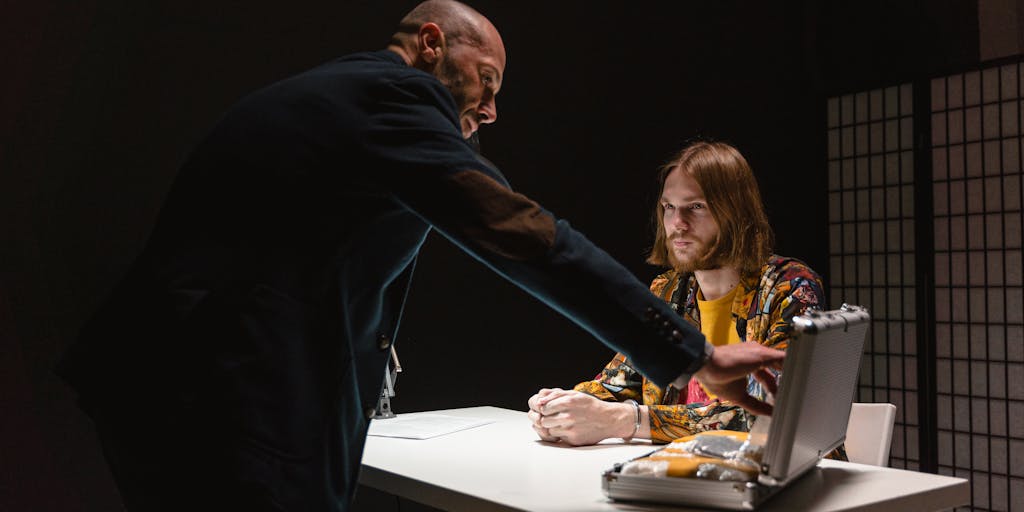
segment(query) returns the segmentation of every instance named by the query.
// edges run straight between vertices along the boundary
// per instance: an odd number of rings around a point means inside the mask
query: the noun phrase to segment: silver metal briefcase
[[[812,311],[793,319],[794,332],[789,345],[757,481],[751,482],[720,481],[692,478],[661,477],[620,474],[622,463],[602,473],[603,492],[613,500],[654,502],[738,510],[752,510],[812,468],[827,454],[844,442],[851,407],[857,387],[860,361],[871,317],[863,307],[844,305],[840,309],[826,312]]]

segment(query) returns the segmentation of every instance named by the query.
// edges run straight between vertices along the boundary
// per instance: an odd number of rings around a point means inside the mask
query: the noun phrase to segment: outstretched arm
[[[498,170],[476,158],[470,147],[462,140],[449,95],[437,81],[426,77],[392,85],[378,92],[383,110],[367,123],[359,137],[372,162],[390,162],[374,178],[400,204],[415,213],[467,253],[574,322],[618,352],[625,354],[649,378],[663,387],[684,373],[687,378],[701,367],[706,343],[702,334],[677,315],[622,266],[569,225],[528,198],[511,190]],[[736,368],[729,355],[710,360],[712,368],[724,367],[714,375],[733,377],[726,371]]]
[[[594,335],[610,347],[625,354],[652,380],[666,384],[683,372],[692,373],[699,368],[704,347],[704,337],[675,314],[625,268],[564,221],[559,219],[530,199],[511,190],[498,169],[479,159],[461,136],[449,94],[435,79],[426,76],[383,86],[376,92],[382,108],[362,125],[357,137],[368,162],[376,162],[380,170],[371,176],[376,188],[388,192],[397,204],[413,212],[467,253]]]

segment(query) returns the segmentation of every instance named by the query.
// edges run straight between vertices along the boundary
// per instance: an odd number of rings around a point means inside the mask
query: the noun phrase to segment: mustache
[[[699,241],[697,239],[680,232],[676,232],[669,235],[668,240],[671,241],[679,239],[695,242]]]

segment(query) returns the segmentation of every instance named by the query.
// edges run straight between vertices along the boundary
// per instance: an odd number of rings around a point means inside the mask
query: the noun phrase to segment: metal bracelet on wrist
[[[635,413],[635,418],[632,433],[628,436],[623,438],[624,441],[628,442],[636,435],[639,430],[641,423],[641,414],[638,402],[632,399],[628,399],[624,401],[624,402],[633,406]]]

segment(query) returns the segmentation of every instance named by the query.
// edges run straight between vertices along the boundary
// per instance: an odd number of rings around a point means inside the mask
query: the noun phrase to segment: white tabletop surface
[[[540,441],[530,426],[525,412],[489,407],[473,407],[429,412],[435,414],[490,419],[493,423],[425,440],[378,437],[367,437],[359,482],[365,485],[441,509],[457,511],[556,511],[689,510],[655,505],[614,502],[605,497],[601,489],[601,473],[615,465],[655,449],[647,441],[607,441],[599,445],[574,448]],[[759,510],[803,510],[826,511],[857,510],[941,510],[968,503],[970,490],[966,479],[827,460],[823,460],[818,467],[764,504]]]

